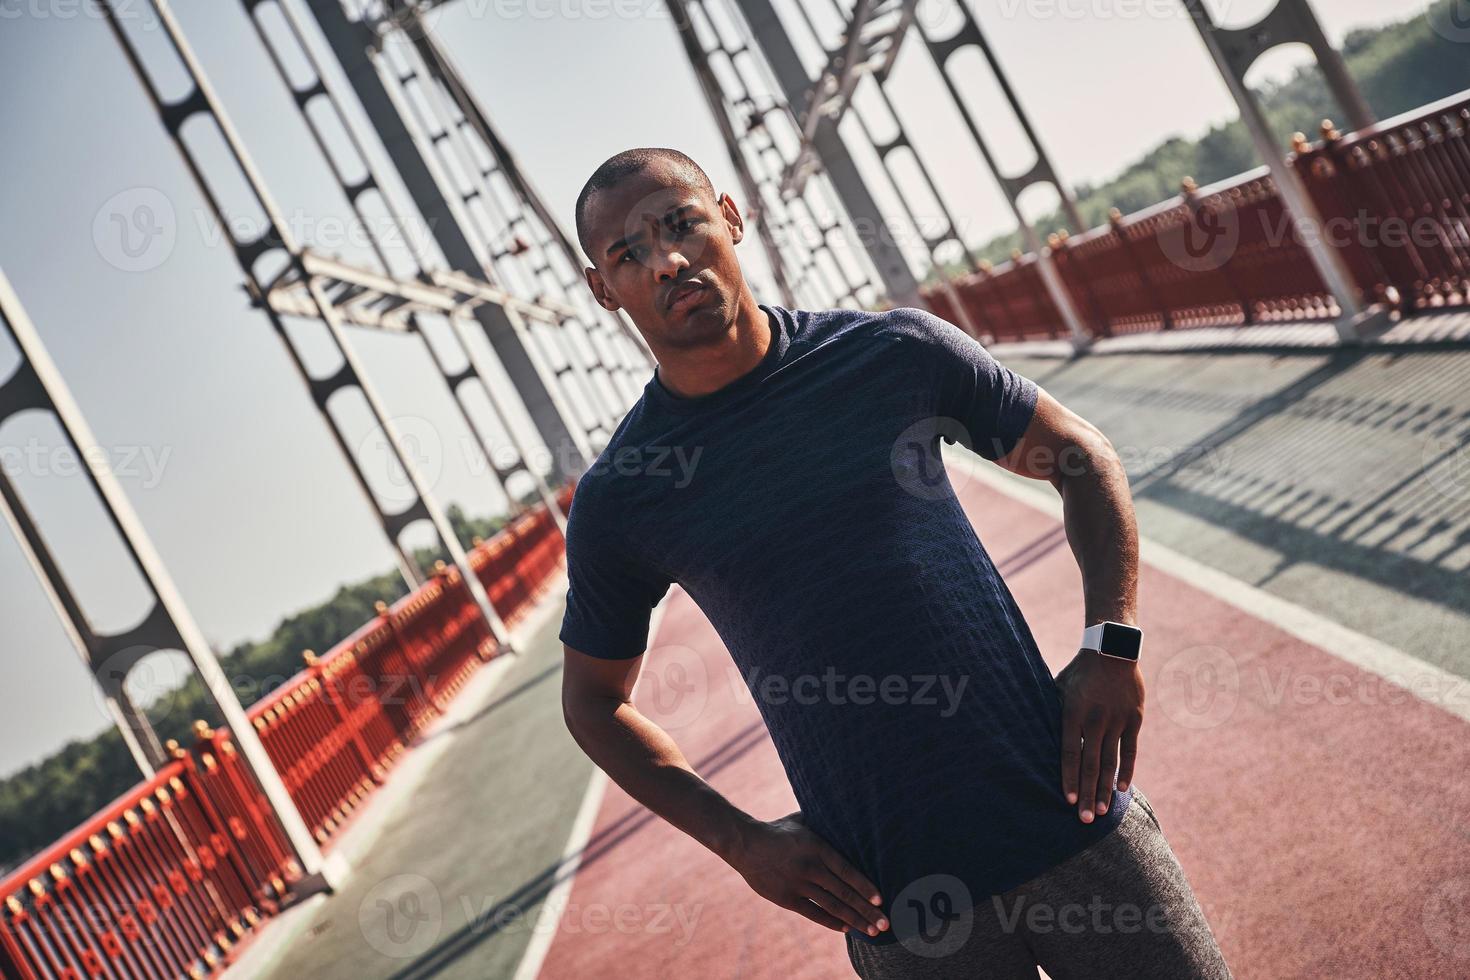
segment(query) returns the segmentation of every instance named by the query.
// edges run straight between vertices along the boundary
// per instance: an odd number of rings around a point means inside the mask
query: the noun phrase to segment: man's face
[[[660,161],[592,196],[584,218],[593,267],[585,270],[586,281],[601,305],[608,310],[624,309],[653,347],[682,348],[696,346],[728,333],[738,313],[743,277],[733,246],[743,238],[743,221],[728,194],[713,202],[705,192],[685,182],[680,171]]]

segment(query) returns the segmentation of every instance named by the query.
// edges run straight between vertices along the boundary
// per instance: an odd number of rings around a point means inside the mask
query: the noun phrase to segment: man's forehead
[[[595,237],[613,240],[650,221],[660,220],[680,208],[703,204],[705,196],[700,189],[674,176],[650,175],[645,171],[630,176],[610,187],[602,189],[593,195],[588,207],[591,228]]]

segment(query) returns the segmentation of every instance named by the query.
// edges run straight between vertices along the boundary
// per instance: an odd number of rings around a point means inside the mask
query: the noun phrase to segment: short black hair
[[[704,192],[713,200],[715,196],[713,184],[703,169],[690,157],[678,150],[664,147],[642,147],[625,150],[607,159],[594,172],[581,190],[575,205],[575,221],[578,240],[583,250],[595,265],[597,256],[593,256],[587,239],[586,214],[589,201],[596,192],[610,188],[630,176],[640,172],[653,163],[662,160],[673,164],[691,185]]]

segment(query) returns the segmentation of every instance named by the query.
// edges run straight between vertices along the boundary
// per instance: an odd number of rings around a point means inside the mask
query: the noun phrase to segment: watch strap
[[[1143,632],[1136,627],[1110,621],[1104,621],[1084,628],[1080,649],[1096,651],[1101,655],[1137,662]],[[1125,642],[1123,646],[1107,642],[1109,627],[1116,631],[1120,631],[1128,635],[1121,637]]]

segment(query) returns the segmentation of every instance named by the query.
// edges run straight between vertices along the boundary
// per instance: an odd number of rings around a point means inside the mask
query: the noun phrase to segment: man
[[[577,487],[569,517],[563,701],[567,727],[589,756],[633,797],[726,860],[760,896],[846,935],[850,962],[861,977],[1035,977],[1038,963],[1052,977],[1229,977],[1223,958],[1145,797],[1131,784],[1144,696],[1136,655],[1136,531],[1125,473],[1104,436],[953,325],[919,309],[799,311],[756,302],[733,251],[745,233],[738,207],[683,153],[648,147],[614,155],[591,176],[577,203],[577,234],[593,265],[584,275],[600,306],[627,312],[658,360],[653,377]],[[696,774],[670,737],[631,704],[654,605],[678,581],[710,620],[750,685],[801,809],[765,822],[735,807]],[[1090,644],[1053,680],[1018,608],[960,506],[939,457],[939,441],[959,441],[1008,470],[1054,483],[1064,500],[1066,532],[1081,567]]]

